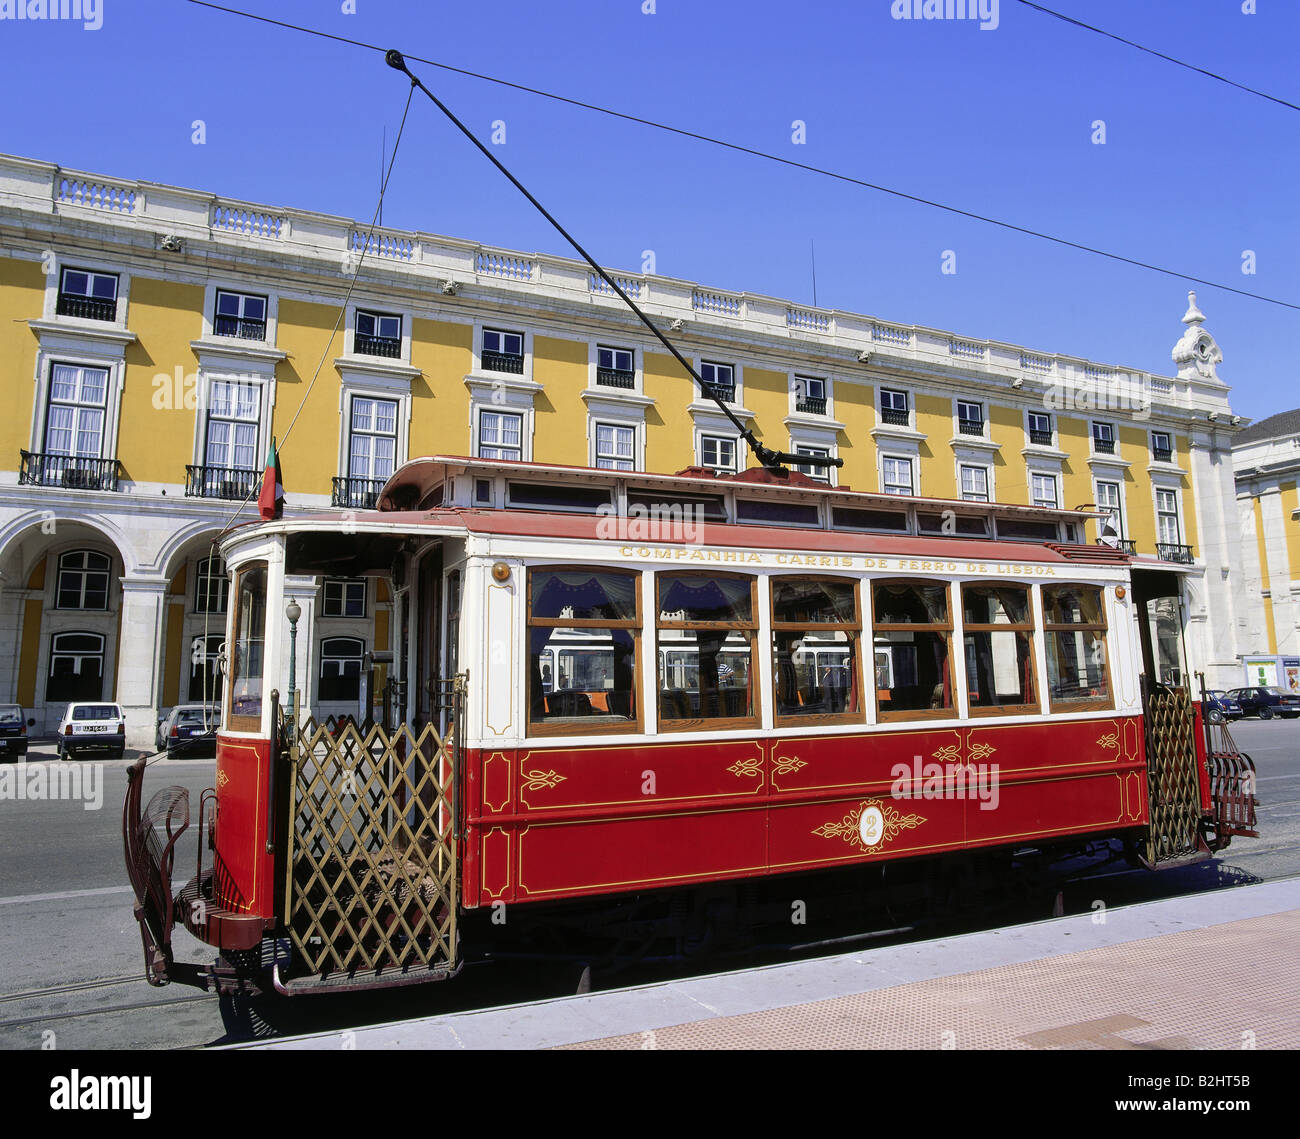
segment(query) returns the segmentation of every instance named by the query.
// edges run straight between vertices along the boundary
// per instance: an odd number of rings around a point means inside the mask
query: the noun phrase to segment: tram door
[[[287,988],[398,983],[414,975],[450,976],[459,968],[457,921],[459,898],[459,853],[454,830],[459,764],[454,732],[446,729],[457,712],[455,687],[442,683],[443,562],[441,549],[434,549],[421,561],[415,577],[415,596],[404,613],[405,634],[415,637],[416,668],[410,706],[411,722],[358,735],[354,727],[333,737],[311,732],[300,734],[292,746],[293,797],[286,919],[294,954]]]
[[[1179,575],[1165,572],[1134,570],[1132,579],[1143,665],[1142,686],[1150,813],[1146,860],[1153,865],[1195,859],[1201,849],[1199,820],[1201,809],[1195,738],[1195,711],[1188,687],[1168,682],[1185,678],[1185,669],[1169,667],[1169,641],[1176,632],[1176,648],[1182,649]],[[1168,627],[1168,613],[1179,613],[1176,631]]]

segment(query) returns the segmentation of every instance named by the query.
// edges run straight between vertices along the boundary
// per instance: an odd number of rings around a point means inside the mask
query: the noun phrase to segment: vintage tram
[[[406,984],[454,976],[464,961],[500,952],[523,914],[533,930],[601,928],[627,946],[666,937],[796,875],[859,872],[865,890],[881,865],[941,868],[949,861],[985,854],[1008,866],[1025,851],[1053,857],[1117,839],[1150,869],[1208,857],[1236,835],[1254,833],[1253,771],[1220,726],[1204,726],[1187,689],[1156,685],[1146,605],[1175,579],[1109,546],[1084,544],[1089,512],[854,493],[785,471],[643,473],[440,456],[410,461],[388,481],[375,511],[272,521],[237,528],[221,546],[232,580],[215,782],[195,811],[199,853],[188,885],[172,893],[192,810],[183,788],[144,793],[146,760],[134,764],[122,825],[150,983],[179,979],[233,992],[268,986],[287,994]],[[288,579],[383,577],[394,600],[388,673],[379,714],[318,723],[292,690]],[[200,969],[173,961],[171,934],[177,922],[220,952],[214,965]]]

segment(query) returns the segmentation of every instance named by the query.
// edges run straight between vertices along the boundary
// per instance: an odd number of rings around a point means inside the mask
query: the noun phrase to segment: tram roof
[[[807,501],[811,498],[864,509],[896,510],[910,506],[956,509],[959,513],[1012,516],[1043,520],[1081,522],[1106,515],[1093,509],[1068,509],[855,491],[848,487],[830,487],[794,470],[781,477],[759,466],[735,473],[717,473],[708,468],[690,467],[673,474],[621,471],[582,466],[440,455],[410,459],[389,478],[376,501],[379,511],[396,511],[424,505],[447,480],[458,475],[513,478],[530,477],[568,485],[633,490],[654,490],[684,495],[713,496],[721,494],[755,493],[778,500]]]

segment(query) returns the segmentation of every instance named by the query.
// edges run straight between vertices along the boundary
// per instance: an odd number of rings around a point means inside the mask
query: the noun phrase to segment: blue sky
[[[235,6],[656,119],[1269,296],[1300,304],[1300,229],[1295,222],[1299,114],[1003,0],[993,31],[968,22],[893,20],[887,0],[654,0],[654,15],[643,14],[643,0],[427,0],[226,0]],[[483,138],[504,120],[502,158],[603,263],[635,270],[651,248],[661,274],[811,302],[809,243],[815,241],[820,304],[1173,375],[1169,351],[1181,332],[1188,284],[859,188],[413,63],[424,80]],[[244,199],[370,219],[375,205],[383,130],[392,141],[407,89],[377,54],[253,23],[176,0],[102,0],[102,27],[0,19],[0,87],[6,108],[0,150],[101,173],[193,186]],[[1300,5],[1290,0],[1258,0],[1248,15],[1239,0],[1045,0],[1046,5],[1296,103]],[[416,97],[385,207],[385,223],[532,251],[569,253],[558,236],[424,99]],[[1198,302],[1222,348],[1235,411],[1256,418],[1299,404],[1289,348],[1300,313],[1199,285]],[[940,273],[944,250],[956,252],[956,274]],[[205,120],[206,143],[191,144],[193,120]],[[1243,250],[1255,251],[1256,274],[1242,274]],[[806,123],[806,143],[792,143],[793,121]],[[1097,119],[1105,120],[1106,144],[1092,142]]]

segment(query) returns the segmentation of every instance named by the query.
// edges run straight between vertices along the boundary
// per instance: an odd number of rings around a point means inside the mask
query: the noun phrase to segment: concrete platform
[[[1288,879],[938,940],[855,951],[839,956],[673,981],[608,992],[360,1028],[348,1042],[359,1049],[1077,1049],[1291,1049],[1300,1047],[1300,1004],[1295,979],[1300,961],[1300,879]],[[339,1032],[247,1044],[240,1047],[290,1049],[339,1048]]]

